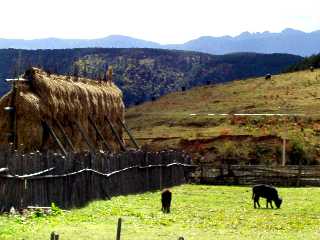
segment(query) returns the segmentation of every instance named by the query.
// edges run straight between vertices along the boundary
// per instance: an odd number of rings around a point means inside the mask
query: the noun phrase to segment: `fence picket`
[[[83,206],[89,201],[96,199],[103,199],[122,194],[126,194],[142,192],[159,189],[159,184],[170,185],[168,187],[185,183],[184,172],[190,170],[191,165],[185,164],[189,162],[177,152],[171,151],[156,152],[156,153],[139,150],[129,151],[115,154],[99,152],[95,154],[87,153],[71,153],[66,157],[52,152],[29,154],[14,152],[14,157],[2,149],[0,161],[0,168],[6,168],[9,161],[8,171],[1,173],[0,178],[1,183],[0,190],[0,211],[8,211],[12,206],[17,209],[26,207],[32,205],[41,205],[45,207],[49,206],[53,202],[63,208]],[[159,176],[160,172],[162,177],[160,182]]]

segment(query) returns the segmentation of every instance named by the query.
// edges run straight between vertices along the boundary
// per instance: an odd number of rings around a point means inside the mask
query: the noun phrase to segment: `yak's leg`
[[[268,208],[269,200],[267,198],[266,203],[266,208]]]
[[[268,201],[270,202],[271,208],[273,208],[272,201],[273,200]]]
[[[273,200],[267,199],[267,207],[268,209],[268,204],[270,204],[271,208],[273,208],[272,201]]]
[[[255,196],[254,199],[254,208],[256,208],[256,203],[260,209],[259,198],[259,196]]]
[[[166,203],[164,206],[164,211],[162,212],[167,213],[168,213],[168,207]]]

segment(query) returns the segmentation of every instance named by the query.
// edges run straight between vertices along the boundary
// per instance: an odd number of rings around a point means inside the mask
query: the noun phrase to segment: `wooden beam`
[[[125,148],[124,144],[117,133],[110,120],[106,115],[106,119],[108,124],[111,129],[113,134],[115,137],[115,138],[119,144],[122,151],[126,151],[126,146]]]
[[[84,131],[78,122],[75,122],[75,123],[79,130],[82,136],[82,137],[85,141],[89,148],[90,152],[92,152],[93,153],[95,148],[94,147],[89,138]]]
[[[73,152],[75,152],[75,149],[72,143],[70,138],[67,135],[63,128],[62,124],[56,119],[54,120],[63,136],[65,140]]]
[[[53,138],[57,144],[64,155],[67,156],[67,152],[63,146],[61,142],[58,138],[55,132],[54,131],[46,121],[42,120],[43,123],[47,128],[49,132],[49,133]]]
[[[106,148],[107,148],[109,152],[112,152],[112,148],[111,147],[104,138],[101,131],[100,131],[98,127],[94,122],[90,116],[88,118],[91,125],[92,125],[96,132],[98,136],[102,141],[102,142]]]
[[[120,122],[122,126],[125,130],[133,143],[137,149],[141,149],[140,148],[138,144],[131,133],[129,129],[124,122],[121,121],[121,119],[119,119],[119,123]]]

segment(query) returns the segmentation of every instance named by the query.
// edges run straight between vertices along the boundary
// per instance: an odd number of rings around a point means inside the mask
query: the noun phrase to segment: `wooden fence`
[[[255,165],[227,165],[215,166],[207,164],[200,166],[195,177],[199,182],[206,184],[239,185],[270,184],[277,186],[320,186],[320,165],[295,165],[277,166]]]
[[[192,168],[191,159],[188,155],[183,152],[175,151],[149,152],[141,151],[128,151],[117,154],[110,154],[99,152],[94,154],[90,153],[86,153],[70,154],[66,157],[59,154],[49,153],[43,154],[39,152],[25,154],[15,151],[2,150],[0,153],[0,211],[8,211],[12,206],[18,209],[24,208],[28,206],[49,206],[53,202],[60,207],[65,208],[77,207],[82,206],[92,200],[111,198],[112,196],[143,192],[181,184],[185,182],[189,172]]]

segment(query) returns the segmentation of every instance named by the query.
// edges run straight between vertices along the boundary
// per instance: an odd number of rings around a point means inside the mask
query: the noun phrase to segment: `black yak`
[[[265,77],[266,81],[267,80],[272,78],[272,75],[270,74],[266,74]]]
[[[260,209],[259,199],[260,197],[265,198],[267,199],[266,206],[267,209],[270,202],[271,208],[273,208],[272,203],[272,201],[274,201],[277,208],[281,208],[280,207],[282,203],[282,200],[278,195],[277,189],[272,186],[263,184],[259,184],[261,185],[257,185],[253,186],[252,190],[253,192],[252,198],[254,201],[254,208],[256,208],[256,202],[258,206]]]
[[[172,194],[170,190],[168,189],[164,189],[161,194],[162,210],[165,213],[170,213],[170,208],[171,204]]]

